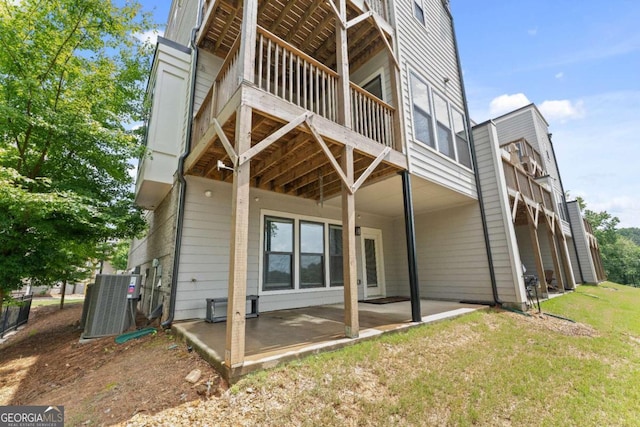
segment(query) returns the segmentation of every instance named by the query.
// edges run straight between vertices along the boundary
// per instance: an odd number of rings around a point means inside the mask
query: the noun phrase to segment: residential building
[[[420,321],[421,298],[494,304],[498,302],[523,308],[527,301],[518,260],[513,223],[485,213],[500,190],[507,197],[506,185],[496,175],[481,192],[482,170],[492,173],[500,151],[485,140],[470,146],[469,123],[449,1],[273,0],[174,0],[164,37],[159,40],[148,87],[150,111],[147,127],[147,155],[140,161],[135,201],[148,210],[149,234],[132,244],[129,263],[146,277],[140,306],[147,314],[162,303],[164,325],[180,320],[206,318],[208,299],[228,300],[224,365],[231,370],[242,366],[249,295],[258,295],[260,312],[337,303],[344,303],[345,337],[359,336],[358,301],[387,296],[410,296],[412,321]],[[474,150],[494,150],[478,167]]]
[[[572,289],[579,283],[597,283],[605,279],[596,239],[589,225],[582,216],[577,201],[566,202],[565,195],[548,124],[536,106],[531,104],[474,127],[473,136],[479,160],[479,174],[486,183],[482,187],[485,194],[485,207],[500,223],[497,234],[503,234],[510,244],[503,246],[504,251],[500,252],[497,245],[492,245],[497,258],[507,262],[512,275],[503,277],[508,281],[517,279],[524,282],[526,276],[532,274],[542,278],[540,291],[542,296],[548,296],[548,287],[561,292]]]

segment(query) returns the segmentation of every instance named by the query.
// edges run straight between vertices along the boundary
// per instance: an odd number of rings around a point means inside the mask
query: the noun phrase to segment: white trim
[[[383,95],[382,101],[387,102],[385,99],[389,97],[386,92],[386,78],[384,70],[384,66],[381,66],[370,74],[365,78],[360,80],[358,83],[354,82],[360,87],[364,89],[364,86],[372,81],[378,76],[380,76],[381,81],[382,97]]]
[[[265,209],[260,209],[260,224],[259,254],[258,267],[258,295],[272,295],[323,292],[329,292],[343,289],[343,286],[330,286],[329,267],[329,256],[328,233],[329,225],[337,225],[342,227],[342,222],[331,219]],[[292,220],[294,229],[293,234],[293,266],[292,270],[293,278],[293,289],[267,290],[263,290],[264,274],[264,235],[265,217],[274,217]],[[323,224],[324,228],[323,232],[325,241],[323,242],[324,250],[324,267],[325,275],[324,280],[325,284],[323,287],[309,288],[300,288],[299,276],[300,246],[300,221],[312,222]]]
[[[411,126],[411,132],[407,132],[409,139],[409,143],[416,144],[429,150],[450,162],[464,169],[474,173],[473,169],[459,162],[455,134],[453,127],[451,111],[452,108],[463,115],[463,121],[467,135],[467,145],[469,152],[469,156],[471,159],[470,140],[470,129],[467,129],[466,122],[466,115],[445,96],[433,86],[425,76],[419,72],[411,65],[407,63],[407,80],[409,99],[409,103]],[[431,130],[435,147],[432,147],[426,143],[419,140],[416,136],[416,130],[414,116],[414,109],[413,92],[411,82],[411,74],[415,75],[427,87],[431,119]],[[447,113],[449,121],[448,127],[453,139],[454,153],[456,158],[454,159],[440,152],[437,128],[437,121],[434,98],[435,96],[439,96],[447,105]]]
[[[366,278],[366,264],[365,241],[366,235],[373,237],[376,244],[376,267],[378,278],[378,285],[379,293],[373,296],[377,297],[386,296],[386,284],[384,266],[384,254],[383,247],[384,247],[382,231],[381,229],[377,229],[361,227],[360,243],[361,245],[361,263],[362,273],[361,271],[364,296],[365,300],[369,298],[368,291],[368,286]]]

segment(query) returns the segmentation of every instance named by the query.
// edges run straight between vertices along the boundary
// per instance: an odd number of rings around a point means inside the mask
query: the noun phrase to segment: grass
[[[577,291],[542,303],[543,311],[574,319],[577,324],[548,317],[530,318],[502,311],[485,311],[365,342],[331,353],[320,354],[279,368],[250,376],[238,383],[233,391],[239,395],[248,389],[257,390],[265,396],[269,423],[275,424],[318,425],[526,425],[563,426],[640,425],[640,289],[606,283],[600,286],[580,286]],[[284,398],[285,394],[293,394],[295,399]]]
[[[45,306],[56,305],[60,305],[60,298],[36,298],[38,297],[32,299],[31,307]],[[65,298],[64,306],[81,303],[84,301],[80,299],[69,298]]]

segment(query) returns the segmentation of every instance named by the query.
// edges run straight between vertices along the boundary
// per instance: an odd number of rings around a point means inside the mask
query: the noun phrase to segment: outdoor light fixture
[[[205,192],[204,190],[204,195],[209,198],[212,197],[212,191],[210,190],[206,190]]]

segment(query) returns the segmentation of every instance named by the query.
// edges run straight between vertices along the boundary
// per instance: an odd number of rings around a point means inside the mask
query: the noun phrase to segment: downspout
[[[168,318],[160,325],[166,329],[170,328],[174,319],[177,293],[179,266],[181,251],[181,244],[183,232],[184,212],[187,182],[184,177],[184,164],[185,160],[190,153],[192,133],[194,104],[193,99],[195,91],[198,57],[198,49],[196,45],[196,37],[201,25],[202,17],[203,0],[198,0],[198,8],[196,24],[192,29],[191,34],[190,46],[193,51],[191,73],[191,83],[189,95],[189,101],[187,131],[184,151],[179,158],[178,163],[177,177],[180,184],[178,199],[177,217],[176,222],[175,242],[171,283]]]
[[[456,55],[457,69],[459,75],[465,114],[465,123],[467,127],[471,157],[472,161],[480,211],[488,263],[493,297],[496,304],[501,306],[503,303],[499,297],[490,242],[482,191],[478,171],[478,167],[473,137],[471,130],[471,126],[466,93],[456,35],[455,31],[454,20],[450,8],[449,1],[443,0],[443,5],[448,14],[451,21],[452,35],[453,42]]]
[[[409,275],[410,295],[413,322],[421,322],[422,320],[419,290],[419,285],[417,267],[416,244],[412,195],[410,174],[406,169],[401,172],[402,180],[405,223],[405,228],[407,248]]]
[[[567,221],[569,224],[572,237],[572,241],[575,251],[578,269],[579,270],[581,283],[585,283],[584,279],[583,272],[578,254],[577,243],[576,245],[574,230],[570,215],[569,215],[566,198],[566,194],[563,185],[560,172],[558,168],[558,164],[557,160],[554,146],[552,140],[552,134],[548,133],[547,135],[552,152],[554,162],[556,166],[556,170],[558,173],[558,178],[562,194],[563,207],[567,216]]]

